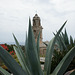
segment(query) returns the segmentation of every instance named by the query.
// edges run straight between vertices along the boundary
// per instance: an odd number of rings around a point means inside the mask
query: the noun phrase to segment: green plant
[[[56,41],[58,37],[58,36],[65,25],[67,21],[64,23],[57,33],[54,38],[50,41],[46,51],[46,55],[45,59],[44,70],[41,69],[40,59],[39,52],[40,52],[39,49],[40,51],[39,46],[39,39],[40,33],[37,40],[38,41],[36,45],[35,42],[35,41],[31,25],[31,22],[29,18],[29,24],[28,39],[26,35],[25,51],[22,50],[15,36],[14,37],[14,33],[13,35],[17,46],[14,46],[14,49],[21,65],[21,66],[14,60],[10,54],[1,47],[0,48],[0,56],[2,60],[3,60],[5,64],[10,70],[14,75],[63,75],[63,74],[70,63],[72,59],[75,55],[75,47],[72,48],[65,56],[60,62],[51,74],[50,70],[51,72],[51,65],[52,57],[54,49],[54,46]],[[5,75],[10,75],[10,73],[4,70],[4,69],[0,67],[1,74],[2,73]]]
[[[59,63],[61,60],[65,55],[68,51],[64,50],[62,51],[54,50],[54,54],[53,54],[51,66],[52,66],[51,69],[51,74],[55,68]],[[75,69],[75,57],[74,57],[68,67],[65,72]]]
[[[65,50],[69,51],[71,48],[75,46],[75,39],[74,41],[71,35],[70,34],[70,39],[68,38],[69,36],[68,37],[67,32],[65,28],[65,32],[62,32],[57,39],[56,43],[57,43],[60,50]],[[54,33],[54,35],[55,35],[55,34]]]
[[[65,55],[72,47],[74,47],[75,44],[73,39],[71,35],[69,40],[68,36],[69,37],[67,34],[66,28],[65,31],[61,33],[60,34],[57,39],[56,41],[57,47],[58,45],[58,50],[56,50],[55,48],[54,53],[52,60],[52,62],[51,73],[54,69]],[[72,62],[71,62],[66,71],[67,71],[71,70],[75,68],[75,58],[73,58]],[[55,33],[54,34],[55,36]]]
[[[64,50],[62,51],[54,50],[54,51],[51,64],[52,68],[51,66],[51,74],[55,68],[64,56],[65,56],[66,52]]]

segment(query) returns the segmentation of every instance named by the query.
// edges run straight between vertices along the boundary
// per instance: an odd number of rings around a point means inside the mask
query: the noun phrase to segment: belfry
[[[40,32],[40,39],[39,43],[40,53],[41,56],[44,56],[46,52],[46,46],[43,41],[42,38],[43,40],[42,31],[43,27],[42,27],[40,18],[36,13],[35,16],[33,18],[33,26],[32,27],[35,39],[36,44],[37,43],[37,39]]]
[[[37,38],[39,34],[40,31],[40,45],[42,42],[42,38],[43,40],[42,35],[42,29],[43,29],[41,25],[41,21],[39,16],[36,14],[35,15],[33,18],[33,26],[32,27],[35,39],[36,44],[37,42]]]

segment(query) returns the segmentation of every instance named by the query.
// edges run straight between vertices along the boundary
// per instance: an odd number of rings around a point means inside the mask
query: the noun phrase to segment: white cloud
[[[54,32],[60,28],[64,21],[68,19],[68,22],[66,26],[69,34],[74,35],[75,30],[74,31],[75,26],[74,28],[75,20],[74,22],[75,16],[74,18],[75,14],[75,0],[0,0],[0,35],[1,35],[0,39],[3,43],[6,39],[6,41],[11,41],[9,42],[13,41],[11,36],[13,32],[14,33],[16,34],[20,41],[23,41],[25,37],[24,36],[26,29],[27,31],[28,23],[28,19],[30,15],[31,19],[32,19],[36,12],[36,10],[39,16],[40,16],[43,28],[44,28],[43,31],[44,40],[50,40],[53,36],[52,32]],[[10,38],[10,39],[7,38],[11,37]],[[19,38],[22,37],[24,38]],[[48,34],[49,32],[49,36]],[[75,36],[72,36],[74,37],[75,37]]]
[[[4,9],[8,10],[11,9],[9,10],[13,9],[17,9],[15,10],[19,9],[19,10],[23,8],[23,5],[20,0],[1,0],[0,3],[0,7],[4,8]]]
[[[50,2],[54,5],[52,6],[56,9],[54,10],[58,10],[56,11],[63,13],[61,12],[66,12],[75,11],[75,7],[74,9],[75,5],[75,0],[50,0]]]

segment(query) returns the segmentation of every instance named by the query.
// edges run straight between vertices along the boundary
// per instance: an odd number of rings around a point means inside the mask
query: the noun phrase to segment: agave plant
[[[75,43],[75,39],[74,41],[71,35],[70,36],[70,40],[68,37],[66,29],[65,30],[64,34],[62,31],[62,34],[60,34],[56,42],[57,42],[58,46],[61,51],[63,50],[67,50],[67,51],[71,49],[73,46],[74,48]],[[55,34],[54,33],[54,35],[55,35]]]
[[[54,49],[54,46],[57,39],[61,31],[65,25],[67,21],[66,21],[58,31],[54,38],[50,41],[47,47],[45,60],[44,69],[43,71],[41,68],[40,60],[39,51],[40,53],[39,45],[39,41],[40,33],[39,33],[37,41],[37,45],[35,42],[35,41],[31,25],[31,22],[29,18],[29,27],[28,36],[26,36],[25,49],[25,51],[22,50],[14,34],[13,35],[14,38],[16,43],[16,46],[14,46],[14,49],[21,65],[21,66],[17,63],[9,53],[0,46],[0,56],[2,60],[3,60],[5,64],[8,68],[13,74],[14,75],[63,75],[68,66],[75,55],[75,47],[72,48],[59,63],[55,69],[51,74],[50,70],[51,72],[51,65],[52,57]],[[0,67],[0,72],[4,75],[10,75],[10,73],[5,70],[4,69]]]

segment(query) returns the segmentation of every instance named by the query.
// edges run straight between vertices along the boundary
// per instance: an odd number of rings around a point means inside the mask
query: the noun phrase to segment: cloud
[[[50,1],[53,5],[53,6],[57,11],[63,13],[61,12],[66,12],[75,11],[75,7],[74,9],[75,4],[75,0],[50,0]]]
[[[20,39],[18,40],[23,41],[25,37],[24,36],[25,32],[27,31],[28,25],[28,19],[30,15],[31,19],[32,22],[32,19],[36,12],[36,10],[39,16],[40,16],[42,25],[44,29],[43,30],[43,37],[44,39],[42,40],[50,40],[53,36],[52,32],[54,32],[59,29],[65,20],[68,20],[68,22],[65,27],[66,27],[69,34],[70,36],[70,34],[74,37],[75,37],[74,35],[75,29],[74,31],[75,26],[74,28],[75,20],[74,22],[75,16],[74,18],[75,14],[75,0],[31,0],[33,1],[29,0],[0,0],[0,35],[1,35],[0,39],[3,43],[5,40],[8,41],[12,42],[13,37],[12,36],[11,38],[12,33],[16,33],[14,34]],[[10,36],[10,39],[7,38],[9,38]],[[50,34],[47,34],[48,33]],[[24,38],[21,38],[22,37]]]

